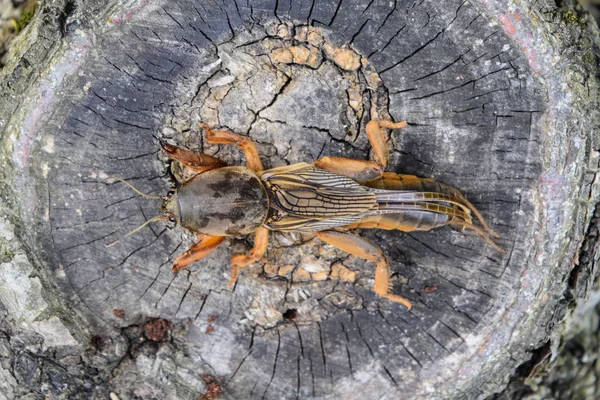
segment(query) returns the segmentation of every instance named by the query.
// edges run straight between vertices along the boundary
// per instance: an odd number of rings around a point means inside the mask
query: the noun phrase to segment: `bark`
[[[596,273],[596,224],[590,223],[597,200],[598,138],[597,46],[584,15],[543,1],[403,2],[373,1],[241,1],[191,2],[182,0],[160,3],[47,1],[17,41],[7,65],[0,73],[0,152],[2,159],[0,242],[0,390],[8,397],[106,398],[111,392],[122,398],[266,398],[482,398],[497,392],[549,354],[556,354],[570,308],[586,298]],[[367,231],[360,233],[383,246],[395,273],[394,292],[410,299],[415,306],[409,311],[372,293],[374,266],[322,244],[311,235],[274,234],[264,260],[243,272],[233,291],[226,288],[231,253],[248,250],[254,237],[232,239],[201,262],[173,275],[171,262],[192,243],[192,235],[157,223],[109,248],[104,245],[161,212],[158,202],[142,198],[111,177],[123,177],[149,194],[165,194],[174,184],[173,173],[160,149],[158,139],[217,156],[232,165],[245,162],[238,149],[204,143],[198,123],[227,128],[255,140],[266,169],[330,155],[366,159],[370,149],[363,128],[371,118],[407,119],[409,127],[390,134],[391,171],[429,177],[461,189],[502,237],[499,243],[508,253],[500,254],[475,234],[446,228],[414,233]]]
[[[558,349],[550,347],[553,343],[549,341],[533,353],[531,359],[519,366],[511,378],[508,386],[501,393],[491,396],[488,400],[521,399],[533,400],[550,399],[594,399],[599,397],[600,389],[597,378],[599,376],[598,365],[600,325],[598,315],[600,311],[600,294],[597,273],[598,254],[596,250],[598,241],[598,222],[599,212],[597,207],[580,252],[579,264],[571,275],[572,282],[575,278],[580,282],[588,281],[591,275],[596,277],[591,292],[586,301],[578,301],[576,307],[569,315],[564,323],[558,328],[561,332],[560,345]]]

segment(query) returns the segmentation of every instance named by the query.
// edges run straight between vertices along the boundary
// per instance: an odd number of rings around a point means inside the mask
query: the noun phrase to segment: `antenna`
[[[118,239],[112,242],[106,244],[106,247],[110,247],[117,243],[121,240],[137,232],[150,224],[150,223],[163,220],[168,220],[170,215],[162,214],[151,219],[147,221],[141,225],[127,233]],[[148,199],[162,199],[162,196],[154,196],[144,193],[128,182],[124,179],[117,177],[111,177],[111,179],[125,183],[128,186],[134,191],[141,196]]]
[[[117,243],[121,240],[133,234],[142,229],[151,223],[154,222],[162,220],[166,220],[170,217],[167,215],[160,215],[158,216],[146,221],[146,222],[134,229],[129,232],[118,239],[112,242],[106,244],[106,247],[110,247]]]
[[[123,182],[127,185],[138,194],[145,198],[152,199],[162,199],[162,196],[153,196],[142,192],[124,179],[116,177],[111,177],[111,179]]]

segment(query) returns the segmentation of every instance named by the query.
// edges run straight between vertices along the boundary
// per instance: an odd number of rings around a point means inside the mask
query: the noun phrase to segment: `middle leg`
[[[255,231],[255,243],[249,254],[234,254],[231,259],[232,275],[230,280],[227,286],[230,288],[234,285],[238,277],[240,268],[244,268],[262,258],[267,248],[269,232],[268,228],[260,227]]]
[[[216,144],[235,144],[242,150],[247,160],[248,168],[256,172],[260,172],[264,169],[255,146],[253,142],[250,138],[238,135],[232,132],[223,130],[214,131],[206,124],[203,123],[199,126],[206,131],[206,138],[209,143]]]

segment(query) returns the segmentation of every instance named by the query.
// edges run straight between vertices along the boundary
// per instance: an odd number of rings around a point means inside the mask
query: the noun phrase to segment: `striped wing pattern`
[[[391,191],[383,190],[374,190],[378,203],[379,213],[396,213],[409,210],[434,213],[457,217],[470,223],[471,221],[471,211],[461,198],[444,193],[428,192]]]
[[[446,225],[473,229],[482,236],[498,251],[504,252],[488,235],[499,237],[487,224],[479,212],[458,190],[427,178],[421,178],[411,175],[403,175],[387,172],[373,180],[357,182],[347,177],[326,171],[305,163],[300,163],[264,171],[260,176],[265,185],[269,200],[269,211],[263,226],[269,229],[283,231],[314,232],[340,227],[359,228],[396,229],[407,232],[418,230],[425,231]],[[473,214],[483,228],[473,224]]]
[[[350,224],[358,220],[367,213],[377,209],[376,195],[349,178],[325,171],[307,164],[301,164],[290,168],[284,168],[266,171],[261,177],[265,183],[269,194],[271,211],[265,224],[270,229],[286,231],[319,231]]]
[[[269,229],[284,231],[314,232],[353,224],[368,216],[386,214],[402,214],[418,225],[417,229],[428,229],[448,223],[453,218],[471,222],[470,211],[458,197],[449,193],[407,190],[387,190],[365,187],[351,179],[318,168],[308,164],[303,163],[266,171],[261,177],[267,188],[270,202],[270,212],[264,224]]]

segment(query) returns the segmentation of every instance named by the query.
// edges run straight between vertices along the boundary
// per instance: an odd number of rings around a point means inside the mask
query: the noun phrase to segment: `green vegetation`
[[[562,18],[563,21],[567,24],[578,24],[583,26],[586,22],[585,19],[579,16],[575,9],[569,8],[562,10],[561,14]]]
[[[18,20],[12,20],[16,33],[21,32],[29,23],[35,12],[37,8],[37,1],[30,1],[24,8]]]

